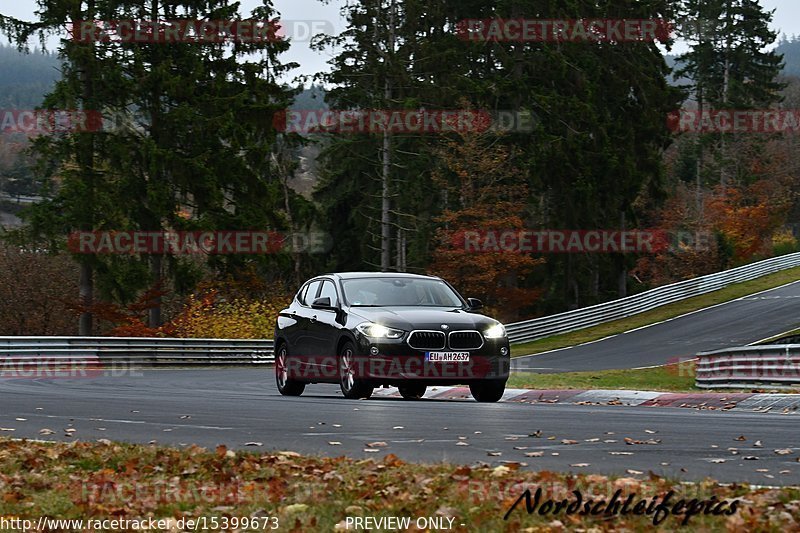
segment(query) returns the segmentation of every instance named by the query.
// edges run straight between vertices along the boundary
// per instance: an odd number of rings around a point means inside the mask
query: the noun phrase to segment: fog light
[[[504,356],[508,354],[508,349],[505,347],[501,347],[501,348],[500,352],[502,356]]]
[[[371,355],[375,356],[379,354],[379,350],[377,347],[373,346],[372,346],[370,350]]]

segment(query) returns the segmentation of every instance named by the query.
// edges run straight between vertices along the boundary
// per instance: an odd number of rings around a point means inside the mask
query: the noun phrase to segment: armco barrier
[[[251,340],[167,338],[107,337],[34,337],[14,336],[0,338],[0,364],[13,366],[44,359],[55,362],[62,360],[69,362],[90,361],[110,365],[115,363],[146,366],[168,366],[266,364],[274,361],[272,340]]]
[[[733,284],[751,280],[769,274],[795,267],[800,266],[800,253],[793,253],[724,271],[660,287],[635,295],[609,302],[545,317],[510,324],[506,326],[511,344],[515,344],[532,341],[554,335],[573,331],[632,316],[671,303],[715,291]]]
[[[81,358],[108,363],[115,361],[126,364],[187,366],[192,365],[231,365],[273,363],[273,340],[186,339],[160,338],[72,337],[0,337],[0,360],[7,363],[24,362],[25,358],[47,357],[53,360],[60,358],[71,361]],[[572,331],[631,316],[674,302],[718,290],[732,284],[750,280],[779,271],[800,266],[799,252],[649,290],[643,293],[610,302],[563,313],[506,325],[512,345]]]
[[[793,388],[800,387],[800,343],[789,345],[771,345],[730,348],[717,351],[700,353],[696,365],[696,385],[700,388],[710,389],[731,388]]]

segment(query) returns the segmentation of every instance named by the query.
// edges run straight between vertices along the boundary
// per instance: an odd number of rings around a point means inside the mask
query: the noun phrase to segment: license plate
[[[425,360],[429,362],[469,362],[469,352],[425,352]]]

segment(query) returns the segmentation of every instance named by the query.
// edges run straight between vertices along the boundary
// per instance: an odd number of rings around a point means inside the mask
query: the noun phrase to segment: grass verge
[[[775,288],[800,279],[800,266],[746,282],[735,284],[714,292],[666,305],[650,311],[623,319],[580,330],[535,341],[511,346],[512,356],[530,355],[593,341],[665,320],[762,291]]]
[[[526,372],[512,373],[507,385],[509,388],[532,389],[578,389],[639,390],[673,392],[696,392],[702,390],[695,387],[694,363],[686,363],[649,369],[633,370],[626,369],[552,374],[538,374]]]
[[[347,527],[347,517],[409,517],[413,525],[419,517],[437,518],[457,531],[518,531],[532,527],[539,531],[592,530],[650,531],[653,527],[655,513],[604,515],[602,511],[596,516],[562,512],[540,514],[548,500],[575,502],[578,490],[584,499],[607,500],[619,489],[621,503],[631,494],[633,503],[658,498],[658,504],[669,491],[675,491],[659,525],[676,531],[684,520],[695,531],[745,530],[752,531],[791,531],[800,519],[800,488],[769,489],[735,485],[723,487],[710,480],[699,484],[680,484],[658,476],[631,471],[624,478],[521,470],[519,462],[496,466],[423,465],[407,463],[381,450],[375,459],[305,457],[293,452],[247,453],[230,451],[221,446],[214,450],[191,447],[180,449],[110,443],[54,443],[0,439],[0,517],[38,520],[42,516],[64,519],[165,519],[174,531],[184,519],[205,517],[208,530],[232,529],[262,531],[276,525],[279,531],[329,531]],[[528,514],[523,500],[504,521],[504,516],[526,489],[543,491],[535,513]],[[730,515],[701,512],[686,519],[686,508],[691,505],[693,509],[728,511]],[[257,527],[242,527],[243,518],[257,519]],[[236,518],[238,527],[230,527]]]

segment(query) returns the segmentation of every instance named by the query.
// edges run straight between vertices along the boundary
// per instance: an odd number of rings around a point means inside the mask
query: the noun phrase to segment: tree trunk
[[[84,309],[89,309],[93,304],[93,290],[94,286],[93,273],[93,266],[89,263],[88,258],[84,258],[80,265],[79,292],[80,302]],[[89,310],[85,310],[80,314],[79,321],[79,335],[84,336],[89,336],[93,334],[93,315]]]
[[[391,222],[390,218],[391,202],[391,178],[390,174],[391,166],[391,136],[387,128],[383,135],[382,158],[381,235],[381,270],[385,272],[391,270]],[[392,0],[389,13],[387,54],[385,60],[388,64],[391,57],[394,53],[395,43],[395,30],[394,26],[396,3]],[[387,70],[384,85],[384,105],[389,106],[392,94],[392,87],[390,77],[391,73]]]
[[[159,328],[162,324],[162,314],[161,310],[162,298],[159,294],[153,300],[154,306],[149,308],[148,313],[148,327],[153,328]],[[151,278],[155,280],[159,289],[161,288],[163,255],[152,255],[150,259]]]

